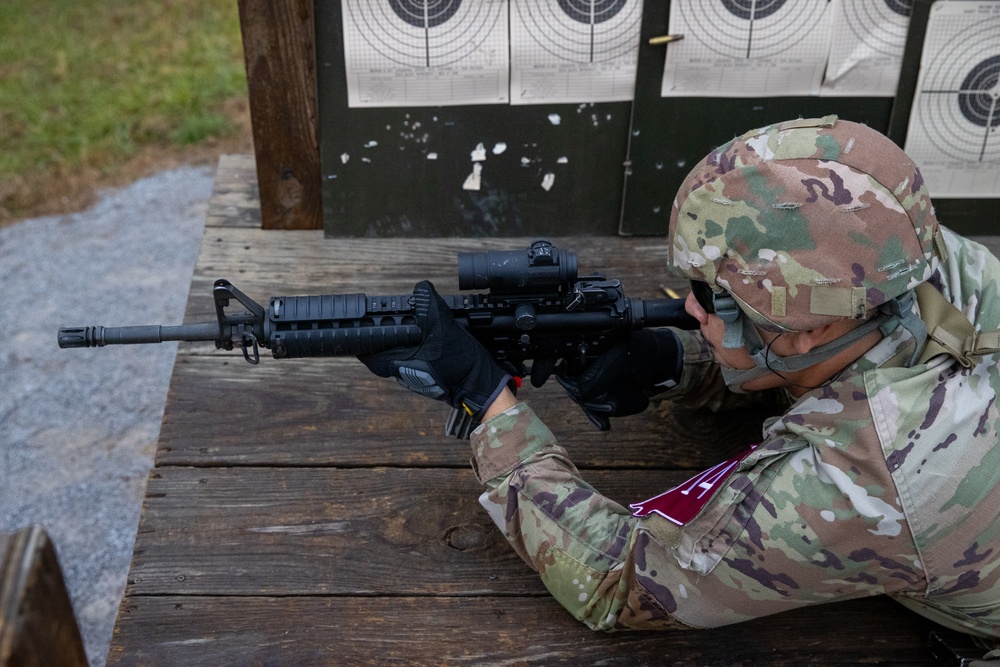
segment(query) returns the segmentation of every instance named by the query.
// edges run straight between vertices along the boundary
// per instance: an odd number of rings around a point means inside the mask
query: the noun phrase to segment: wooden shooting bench
[[[935,664],[926,647],[930,624],[885,598],[831,604],[714,631],[595,634],[571,618],[549,595],[535,574],[517,557],[476,500],[482,491],[470,469],[468,444],[443,437],[447,408],[372,375],[354,359],[262,360],[258,366],[204,344],[180,344],[155,461],[148,483],[126,594],[120,608],[109,658],[109,665],[217,665],[491,664],[730,665]],[[247,156],[221,160],[184,321],[213,321],[212,283],[225,277],[258,302],[272,295],[334,293],[403,294],[420,278],[430,278],[444,294],[457,291],[456,254],[461,251],[522,248],[535,239],[324,239],[321,231],[262,231],[254,160]],[[759,435],[760,414],[716,416],[706,411],[654,411],[617,421],[609,434],[597,431],[554,381],[539,390],[526,386],[521,394],[553,429],[590,482],[623,505],[651,497],[721,460]],[[647,299],[663,296],[664,239],[583,237],[551,239],[578,254],[581,271],[622,279],[629,295]]]

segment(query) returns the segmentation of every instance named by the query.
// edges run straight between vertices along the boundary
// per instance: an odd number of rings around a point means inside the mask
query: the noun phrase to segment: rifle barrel
[[[150,325],[141,326],[109,327],[96,326],[90,327],[73,327],[61,328],[58,333],[58,344],[60,348],[78,348],[101,347],[108,345],[158,343],[172,341],[217,341],[222,336],[217,322],[195,324],[172,326]]]

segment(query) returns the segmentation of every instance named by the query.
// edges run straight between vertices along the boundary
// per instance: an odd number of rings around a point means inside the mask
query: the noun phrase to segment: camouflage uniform
[[[681,527],[654,513],[640,519],[584,482],[562,447],[524,402],[484,423],[472,436],[473,466],[487,489],[480,500],[520,556],[539,573],[548,590],[577,618],[594,629],[715,627],[814,604],[884,594],[945,626],[987,637],[1000,637],[1000,457],[996,398],[1000,383],[995,353],[966,368],[945,353],[909,365],[915,334],[898,325],[830,383],[801,395],[784,414],[765,423],[761,443],[739,463],[697,515]],[[1000,263],[985,248],[937,226],[929,209],[916,231],[927,261],[901,277],[905,283],[930,282],[981,331],[1000,329]],[[730,396],[708,345],[698,332],[678,332],[685,353],[681,382],[665,396],[673,401],[721,406]],[[838,205],[897,206],[880,193],[816,165],[816,159],[834,160],[846,145],[815,131],[812,165],[798,164],[822,198],[841,198]],[[756,281],[740,297],[759,313],[796,312],[796,282],[807,269],[788,269],[780,304],[754,267],[743,263],[727,279]],[[706,268],[697,259],[724,228],[705,218],[696,235],[686,237],[672,228],[672,262],[683,273]],[[731,248],[771,224],[739,198],[715,191],[726,214],[750,229],[729,242]],[[902,191],[924,189],[912,170],[895,190],[903,206],[922,207],[927,193],[915,198]],[[850,238],[859,257],[913,239]],[[748,134],[737,146],[767,155],[780,133]],[[700,164],[731,170],[734,147],[730,142]],[[827,302],[856,309],[850,295]],[[685,212],[683,188],[673,215]],[[763,193],[763,198],[786,204],[779,193]],[[816,324],[787,319],[783,328]],[[802,212],[774,207],[766,215]],[[758,326],[774,325],[771,319],[753,317]],[[863,275],[846,284],[865,287]],[[799,241],[806,246],[816,241],[806,233]],[[937,231],[937,255],[929,248]],[[868,308],[881,296],[868,294]]]

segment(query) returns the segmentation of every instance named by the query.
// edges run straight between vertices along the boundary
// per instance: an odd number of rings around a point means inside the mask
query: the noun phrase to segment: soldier
[[[676,489],[627,510],[586,484],[547,427],[506,388],[510,377],[471,336],[451,321],[451,313],[428,282],[417,286],[425,338],[421,346],[362,358],[372,371],[483,418],[471,441],[476,475],[487,488],[480,501],[521,557],[538,572],[549,591],[577,618],[593,629],[714,627],[814,604],[884,594],[944,626],[984,637],[1000,637],[1000,451],[998,440],[1000,264],[985,248],[938,225],[921,173],[899,148],[871,128],[830,117],[784,123],[749,132],[712,152],[690,172],[675,199],[669,227],[669,267],[693,282],[685,309],[701,323],[700,331],[644,330],[597,360],[582,376],[559,378],[574,399],[596,420],[639,412],[654,398],[721,409],[763,390],[780,390],[790,402],[785,413],[765,423],[760,443]]]

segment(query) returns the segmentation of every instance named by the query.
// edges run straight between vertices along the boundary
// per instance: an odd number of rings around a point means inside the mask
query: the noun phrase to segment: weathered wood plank
[[[263,226],[268,229],[322,229],[322,198],[317,126],[315,35],[312,1],[307,0],[238,0],[245,57]]]
[[[519,559],[477,501],[483,489],[469,470],[386,468],[349,470],[322,468],[157,468],[150,477],[126,595],[201,594],[228,595],[480,595],[545,594],[538,577]],[[593,471],[587,480],[604,493],[623,502],[638,501],[664,491],[690,476],[682,473]]]
[[[570,618],[551,598],[496,598],[212,598],[169,596],[128,599],[119,618],[109,663],[118,667],[165,665],[417,665],[446,664],[497,665],[670,665],[681,666],[706,665],[936,665],[925,648],[926,623],[887,599],[855,601],[814,608],[807,613],[786,613],[733,628],[686,632],[596,634]]]
[[[0,534],[0,667],[85,667],[87,659],[74,612],[54,546],[43,528],[36,526],[20,530],[12,534]]]
[[[241,155],[225,155],[220,157],[212,193],[206,213],[205,224],[206,229],[217,227],[238,227],[261,228],[261,218],[258,187],[253,156]]]
[[[354,358],[287,360],[264,359],[258,367],[249,365],[238,356],[180,354],[176,362],[157,452],[157,465],[349,465],[466,466],[469,458],[468,444],[443,436],[444,422],[450,410],[444,404],[427,400],[400,388],[395,381],[376,377]],[[705,469],[757,439],[766,411],[746,410],[720,416],[705,410],[686,410],[675,406],[615,420],[610,434],[597,430],[554,380],[537,389],[526,383],[518,395],[527,400],[572,454],[579,467]]]

